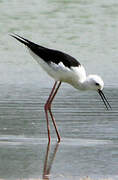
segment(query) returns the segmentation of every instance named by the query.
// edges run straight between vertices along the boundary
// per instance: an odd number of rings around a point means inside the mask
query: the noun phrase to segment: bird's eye
[[[99,86],[99,83],[95,83],[96,86]]]

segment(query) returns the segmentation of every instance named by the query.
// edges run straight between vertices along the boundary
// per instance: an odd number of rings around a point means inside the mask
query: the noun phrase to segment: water
[[[118,3],[116,0],[105,0],[101,1],[97,0],[59,0],[45,1],[37,0],[15,1],[17,0],[5,1],[0,0],[0,33],[1,37],[0,50],[0,163],[0,178],[6,179],[43,178],[45,176],[51,180],[67,180],[77,180],[81,177],[89,176],[95,178],[106,177],[110,177],[114,179],[118,179],[118,95],[118,82],[117,84],[118,75],[117,71],[118,63],[117,45],[118,39],[117,33],[118,17],[117,9]],[[107,111],[99,96],[94,92],[79,92],[66,84],[62,84],[59,92],[57,95],[53,105],[53,110],[62,140],[60,144],[56,144],[56,137],[54,129],[50,120],[51,128],[51,134],[52,140],[51,147],[47,146],[47,137],[46,122],[43,107],[54,82],[36,63],[21,44],[12,39],[8,34],[13,32],[16,33],[48,47],[59,49],[68,53],[77,58],[85,67],[88,73],[97,73],[103,77],[105,84],[104,93],[107,96],[112,107],[112,111]]]

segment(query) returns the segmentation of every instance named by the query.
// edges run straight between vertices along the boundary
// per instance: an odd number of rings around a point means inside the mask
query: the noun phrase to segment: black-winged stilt
[[[56,50],[47,48],[34,43],[18,35],[14,34],[10,35],[22,43],[28,48],[30,53],[33,57],[49,75],[55,79],[55,82],[51,92],[47,101],[45,105],[45,111],[47,123],[48,139],[50,143],[50,129],[48,115],[48,110],[49,112],[58,138],[58,142],[60,142],[60,136],[57,128],[56,123],[51,110],[51,105],[54,98],[62,82],[64,82],[68,83],[78,90],[94,90],[98,92],[102,99],[107,109],[111,108],[111,107],[108,101],[102,91],[103,87],[104,87],[104,83],[100,76],[96,75],[92,75],[86,76],[86,73],[84,68],[76,59],[69,55],[63,52]]]

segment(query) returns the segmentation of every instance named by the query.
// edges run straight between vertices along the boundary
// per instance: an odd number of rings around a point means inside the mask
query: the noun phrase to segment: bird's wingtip
[[[22,39],[23,41],[24,38],[15,33],[10,33],[9,36],[16,38]]]
[[[28,40],[20,36],[15,33],[10,33],[9,35],[17,40],[27,46],[28,46],[29,42]]]
[[[16,37],[17,37],[19,36],[15,33],[9,33],[8,35],[15,38]]]

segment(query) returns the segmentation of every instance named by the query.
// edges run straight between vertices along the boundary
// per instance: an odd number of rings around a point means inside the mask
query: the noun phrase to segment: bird
[[[111,106],[103,92],[104,83],[101,77],[98,75],[90,74],[92,75],[86,75],[86,72],[84,66],[76,59],[70,55],[64,52],[50,48],[45,47],[37,44],[29,40],[14,33],[10,34],[10,35],[28,48],[29,52],[31,55],[38,63],[48,74],[50,76],[55,80],[54,84],[47,100],[44,106],[46,120],[47,124],[48,141],[50,144],[51,140],[49,118],[48,113],[49,113],[53,123],[57,135],[57,139],[59,143],[61,139],[61,137],[58,130],[55,119],[52,112],[51,107],[53,101],[62,83],[67,83],[74,87],[75,89],[83,91],[90,90],[96,91],[100,96],[107,110],[111,109]]]

